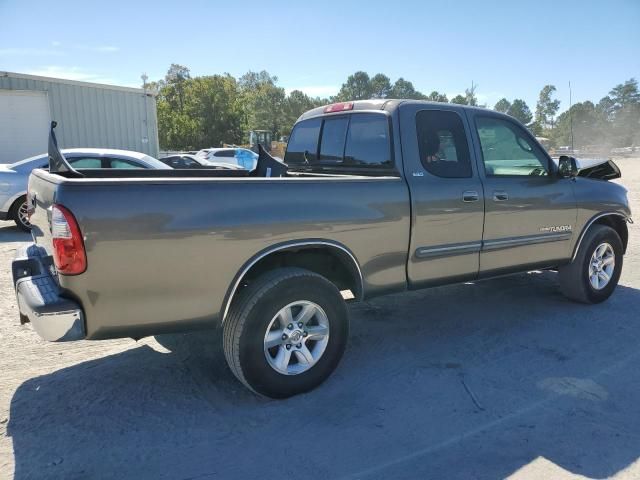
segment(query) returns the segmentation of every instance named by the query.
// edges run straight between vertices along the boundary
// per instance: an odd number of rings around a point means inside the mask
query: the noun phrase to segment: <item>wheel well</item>
[[[608,226],[616,231],[620,237],[622,241],[623,247],[623,252],[626,252],[628,241],[628,229],[626,221],[622,216],[618,215],[608,215],[597,219],[593,224],[596,225],[603,225]]]
[[[355,299],[361,299],[363,294],[363,282],[360,270],[356,260],[347,250],[334,246],[323,244],[321,245],[311,245],[284,247],[265,256],[249,266],[249,269],[238,278],[236,285],[231,287],[225,302],[225,309],[223,313],[223,320],[230,305],[238,291],[266,272],[283,267],[297,267],[309,270],[322,276],[333,283],[340,291],[349,290]]]
[[[362,287],[359,271],[352,258],[347,253],[335,248],[326,246],[293,247],[289,249],[277,251],[263,258],[253,265],[243,278],[243,282],[249,282],[266,272],[280,267],[297,267],[306,269],[323,276],[336,285],[339,290],[350,290],[355,298],[360,298]]]
[[[8,212],[12,219],[13,218],[15,217],[15,213],[20,204],[21,200],[25,199],[26,198],[26,194],[22,194],[17,198],[15,199],[10,208]]]

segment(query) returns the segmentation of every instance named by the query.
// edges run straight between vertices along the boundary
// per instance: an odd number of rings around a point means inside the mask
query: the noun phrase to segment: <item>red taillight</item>
[[[329,105],[324,108],[324,113],[331,113],[352,110],[354,106],[354,102],[340,102],[342,103],[337,103]]]
[[[79,227],[72,213],[67,209],[59,205],[52,205],[51,227],[53,246],[53,256],[55,265],[59,274],[72,275],[77,275],[83,273],[86,269],[87,264],[84,244]]]

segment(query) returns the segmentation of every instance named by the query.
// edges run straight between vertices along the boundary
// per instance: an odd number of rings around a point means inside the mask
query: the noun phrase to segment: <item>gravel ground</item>
[[[607,303],[589,307],[568,302],[559,294],[554,273],[536,273],[390,296],[351,307],[352,335],[346,355],[335,374],[315,392],[284,401],[271,401],[255,397],[236,381],[224,363],[219,331],[143,339],[59,344],[42,342],[28,325],[20,326],[10,278],[10,262],[17,247],[29,238],[7,222],[0,226],[0,478],[149,478],[194,479],[275,478],[285,475],[297,478],[432,478],[443,479],[640,478],[640,255],[640,228],[632,225],[629,251],[618,290]],[[619,161],[635,212],[640,211],[640,158]]]

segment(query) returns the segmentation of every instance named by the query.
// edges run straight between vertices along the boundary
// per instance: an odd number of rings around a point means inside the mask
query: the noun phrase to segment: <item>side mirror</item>
[[[563,178],[575,178],[578,174],[577,160],[574,157],[566,156],[559,156],[558,172],[559,176]]]

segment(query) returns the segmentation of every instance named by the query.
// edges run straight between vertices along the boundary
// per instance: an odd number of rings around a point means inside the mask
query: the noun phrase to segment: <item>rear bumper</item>
[[[76,301],[62,296],[58,285],[50,273],[51,260],[42,248],[33,244],[19,249],[12,264],[13,279],[20,313],[23,322],[27,321],[31,323],[36,331],[45,341],[68,341],[84,339],[86,335],[84,314],[81,307]]]

